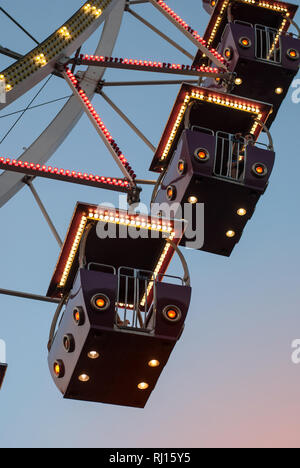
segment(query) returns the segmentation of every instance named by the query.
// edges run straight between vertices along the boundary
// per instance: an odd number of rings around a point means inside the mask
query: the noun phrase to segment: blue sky
[[[0,296],[0,338],[6,340],[9,368],[4,387],[0,394],[0,447],[169,447],[300,446],[299,425],[300,410],[299,404],[300,367],[291,363],[291,342],[300,337],[299,300],[299,198],[300,194],[299,123],[300,104],[293,104],[291,90],[272,128],[276,151],[276,164],[269,186],[232,257],[228,259],[201,252],[185,251],[192,275],[193,299],[184,334],[161,378],[145,410],[139,410],[63,400],[51,379],[47,365],[47,338],[54,310],[51,305]],[[1,247],[0,287],[42,294],[46,292],[60,251],[28,189],[24,188],[1,211],[0,243]],[[158,143],[178,91],[178,86],[107,88],[106,92],[128,115],[154,144]],[[120,176],[119,172],[87,118],[83,117],[72,133],[51,159],[51,163],[65,168],[96,172],[108,176]],[[35,185],[60,234],[64,238],[76,201],[116,203],[118,197],[114,193],[39,179]],[[84,2],[77,0],[70,2],[28,0],[25,5],[23,1],[2,0],[1,4],[39,40],[44,39],[66,20]],[[114,53],[114,57],[126,57],[188,63],[188,59],[126,14]],[[148,170],[152,156],[151,152],[104,102],[99,95],[92,102],[140,177],[154,178]],[[44,108],[28,112],[17,127],[1,145],[1,156],[18,157],[41,132],[61,108],[61,104],[53,104]],[[169,0],[170,6],[199,31],[203,32],[209,17],[198,0]],[[0,15],[1,45],[21,53],[27,52],[35,45],[5,17]],[[171,25],[150,5],[139,5],[134,8],[194,54],[194,46]],[[38,103],[68,95],[70,91],[64,81],[53,77],[38,99]],[[149,79],[147,74],[113,70],[104,75],[107,81]],[[0,115],[26,107],[38,87],[14,103]],[[0,119],[0,131],[3,136],[15,120],[16,116]],[[84,52],[92,54],[99,36],[98,32],[84,46]],[[149,203],[150,190],[144,189],[143,202]],[[1,56],[1,70],[12,62]],[[175,260],[170,271],[177,274],[180,266]]]

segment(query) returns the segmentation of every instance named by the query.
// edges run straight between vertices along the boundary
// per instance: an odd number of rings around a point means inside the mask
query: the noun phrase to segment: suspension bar
[[[38,301],[50,303],[59,304],[60,300],[58,299],[54,299],[47,297],[39,295],[28,293],[16,291],[3,289],[0,289],[0,294],[3,295],[7,295],[9,296],[23,298]]]
[[[69,59],[71,64],[91,66],[90,65],[101,67],[132,70],[179,75],[203,77],[210,77],[213,75],[214,78],[228,78],[232,75],[217,68],[203,66],[199,67],[172,63],[164,63],[156,61],[134,60],[136,59],[118,58],[86,55],[82,55],[78,58]]]
[[[162,0],[149,0],[155,8],[156,8],[170,21],[190,40],[192,41],[194,45],[214,63],[217,67],[227,71],[226,60],[214,49],[207,47],[207,42],[193,29],[181,18]]]
[[[157,28],[144,18],[131,9],[127,3],[125,10],[147,27],[151,30],[158,35],[172,46],[188,57],[189,59],[194,60],[194,56],[169,37],[168,35],[164,34],[161,30]]]
[[[59,235],[57,230],[39,195],[36,190],[32,182],[32,178],[28,176],[25,176],[23,180],[24,182],[29,188],[32,194],[48,225],[60,248],[62,248],[63,244],[63,242]]]
[[[35,177],[40,177],[66,182],[110,190],[126,193],[130,191],[129,181],[121,179],[102,177],[96,175],[62,169],[54,167],[31,163],[0,157],[0,169],[5,171],[16,172]]]
[[[125,177],[129,182],[132,187],[136,186],[134,180],[136,176],[132,168],[112,137],[92,105],[85,92],[81,89],[78,81],[70,70],[64,66],[63,75],[66,81],[81,104],[83,109],[90,120],[111,154]]]

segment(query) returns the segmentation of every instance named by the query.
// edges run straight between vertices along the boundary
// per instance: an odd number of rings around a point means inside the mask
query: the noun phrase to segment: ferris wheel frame
[[[82,116],[83,110],[75,96],[72,96],[44,131],[18,159],[20,161],[30,161],[36,164],[45,164],[51,157],[71,132]],[[111,55],[117,39],[121,25],[123,17],[125,5],[125,0],[114,1],[114,9],[107,12],[99,22],[99,27],[104,20],[105,22],[104,27],[99,42],[94,54],[100,54]],[[24,175],[5,171],[0,177],[0,208],[4,205],[20,190],[24,187]],[[94,95],[99,83],[103,78],[106,69],[95,69],[95,67],[89,67],[82,78],[81,85],[86,91],[91,99]],[[87,39],[86,35],[83,35],[80,42],[75,44],[77,48]],[[55,68],[55,64],[48,70],[48,74],[52,73]],[[95,31],[91,30],[89,36]],[[2,108],[6,105],[2,104]]]

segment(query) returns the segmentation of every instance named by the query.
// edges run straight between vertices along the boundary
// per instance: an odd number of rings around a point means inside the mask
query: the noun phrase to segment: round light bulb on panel
[[[80,381],[84,383],[88,382],[90,379],[90,377],[86,374],[82,374],[78,377],[79,381]]]
[[[88,354],[88,358],[94,360],[98,359],[100,356],[100,354],[96,351],[90,351]]]
[[[275,93],[278,95],[281,95],[283,92],[283,88],[279,87],[275,89]]]
[[[149,384],[145,382],[142,382],[138,384],[138,388],[141,390],[145,390],[149,388]]]
[[[188,198],[188,202],[191,204],[197,204],[198,202],[198,198],[195,196],[191,196]]]
[[[149,367],[154,368],[158,367],[160,364],[160,362],[158,360],[154,359],[150,360],[148,363]]]
[[[229,238],[231,238],[235,237],[236,233],[234,232],[236,231],[230,230],[226,232],[226,236]]]
[[[245,216],[247,214],[247,210],[243,208],[241,208],[237,210],[237,214],[240,216]]]
[[[236,78],[235,80],[235,84],[238,86],[240,86],[243,82],[244,81],[240,78]]]

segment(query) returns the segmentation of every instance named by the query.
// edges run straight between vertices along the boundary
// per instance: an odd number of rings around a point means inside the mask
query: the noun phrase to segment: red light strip
[[[201,51],[219,67],[224,70],[227,70],[227,62],[225,58],[221,55],[214,49],[209,47],[206,41],[199,35],[197,31],[192,28],[179,16],[162,0],[150,0],[150,2],[179,28]]]
[[[92,105],[91,102],[84,91],[81,88],[78,81],[71,71],[71,70],[66,67],[64,73],[63,71],[64,76],[72,89],[76,94],[82,104],[83,108],[94,125],[98,133],[101,137],[106,145],[125,176],[130,181],[131,185],[135,185],[134,179],[136,178],[136,175],[122,152],[106,127],[98,114]]]
[[[224,72],[217,68],[205,66],[194,66],[171,63],[166,63],[154,61],[139,60],[133,59],[121,58],[87,55],[82,54],[79,59],[76,59],[76,65],[90,65],[92,63],[99,66],[104,66],[114,68],[124,68],[145,71],[171,73],[199,76],[205,74],[209,75],[214,74],[224,74]]]
[[[18,172],[30,175],[34,177],[39,176],[57,180],[66,181],[96,187],[112,189],[118,188],[128,192],[129,182],[123,179],[103,177],[96,175],[62,169],[55,167],[36,164],[8,158],[0,157],[0,169],[7,170],[14,172]]]

